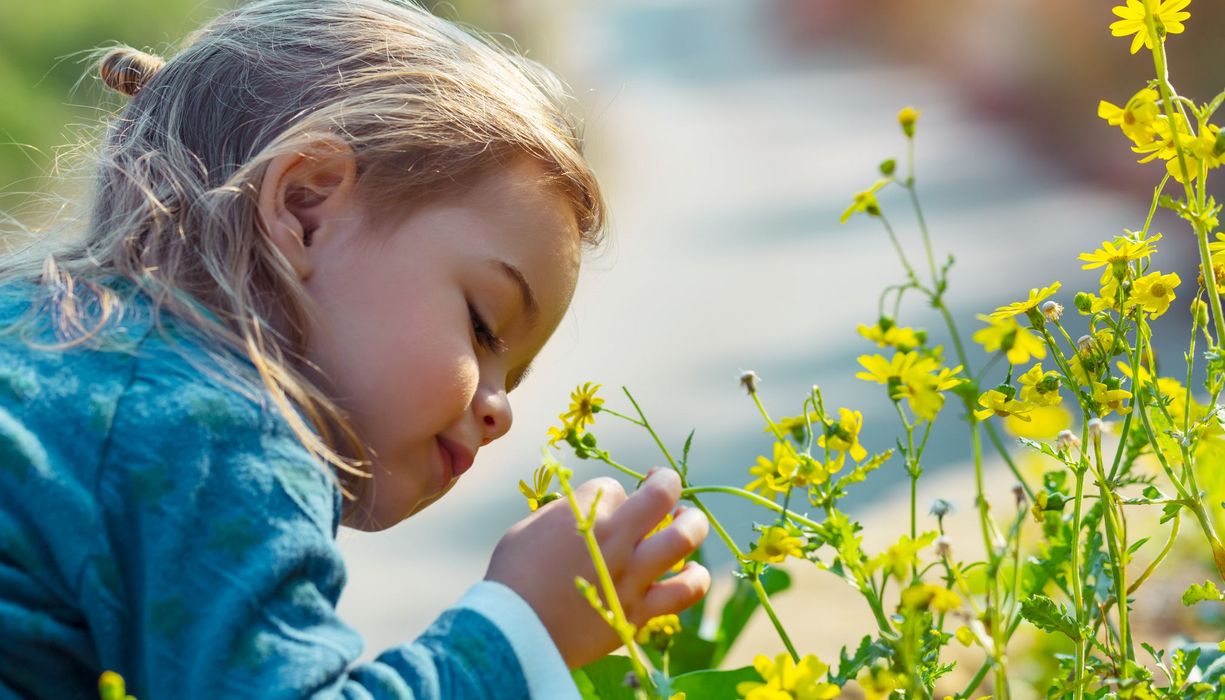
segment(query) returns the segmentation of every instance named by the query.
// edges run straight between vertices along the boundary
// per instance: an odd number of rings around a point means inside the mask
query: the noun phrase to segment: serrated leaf
[[[1193,584],[1186,590],[1182,596],[1182,602],[1184,606],[1190,606],[1196,603],[1204,601],[1218,601],[1225,600],[1225,598],[1212,581],[1206,580],[1203,585],[1197,584]]]
[[[1054,459],[1061,463],[1068,464],[1064,457],[1059,454],[1051,445],[1041,441],[1024,438],[1018,438],[1019,442],[1026,446]]]
[[[874,640],[869,636],[864,636],[861,641],[853,656],[848,658],[845,645],[840,652],[840,661],[837,673],[830,673],[829,678],[830,682],[840,686],[857,677],[861,669],[872,665],[876,660],[889,657],[892,653],[892,647],[884,642]]]
[[[695,433],[695,428],[689,434],[684,444],[680,462],[682,475],[687,478],[688,472],[688,458],[693,438]]]
[[[1023,602],[1021,609],[1022,616],[1043,631],[1061,633],[1073,641],[1078,641],[1082,636],[1081,629],[1074,619],[1060,606],[1046,596],[1035,594]]]

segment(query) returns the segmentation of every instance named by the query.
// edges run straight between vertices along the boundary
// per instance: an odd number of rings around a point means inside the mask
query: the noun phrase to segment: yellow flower
[[[1020,393],[1020,400],[1037,406],[1052,406],[1060,403],[1061,397],[1059,392],[1060,382],[1060,376],[1058,372],[1053,370],[1044,372],[1040,363],[1036,364],[1017,379],[1022,387]]]
[[[1190,17],[1189,12],[1181,11],[1189,4],[1190,0],[1145,0],[1126,0],[1126,5],[1112,8],[1112,13],[1121,18],[1109,26],[1114,37],[1134,36],[1129,53],[1136,54],[1142,45],[1150,49],[1154,48],[1153,40],[1161,38],[1160,32],[1164,27],[1164,34],[1175,34],[1184,32],[1182,22]],[[1146,10],[1153,15],[1159,34],[1156,38],[1150,32],[1146,22]]]
[[[1177,273],[1163,274],[1159,272],[1154,272],[1134,280],[1131,300],[1140,306],[1154,318],[1164,314],[1170,304],[1176,297],[1174,290],[1180,283],[1180,279]]]
[[[902,535],[897,543],[888,547],[886,551],[872,558],[867,564],[872,571],[882,568],[888,573],[892,574],[900,580],[908,574],[913,566],[918,562],[918,555],[921,550],[931,545],[937,539],[937,531],[929,531],[914,539],[907,535]]]
[[[125,681],[121,675],[113,671],[106,670],[99,676],[99,693],[101,700],[135,700],[132,696],[127,694]]]
[[[828,427],[825,434],[820,436],[818,444],[822,447],[849,453],[852,459],[858,462],[864,459],[867,455],[867,451],[859,442],[859,434],[861,430],[863,421],[862,413],[845,408],[839,408],[839,420]]]
[[[887,329],[882,329],[880,325],[868,326],[860,324],[857,329],[861,336],[876,343],[880,347],[894,347],[904,352],[920,347],[923,343],[914,328],[892,325]]]
[[[974,333],[971,339],[983,345],[987,352],[1004,351],[1009,362],[1014,365],[1027,363],[1031,358],[1044,358],[1046,354],[1046,347],[1040,338],[1027,329],[1020,326],[1015,319],[1010,316],[998,318],[979,315],[979,319],[991,325]]]
[[[1114,272],[1128,263],[1146,258],[1152,255],[1156,250],[1154,243],[1161,240],[1162,234],[1157,233],[1142,241],[1138,241],[1122,236],[1116,238],[1114,242],[1108,241],[1103,241],[1100,247],[1091,253],[1082,253],[1077,258],[1085,263],[1081,268],[1086,270],[1104,267],[1101,283],[1106,284],[1108,280],[1116,276]]]
[[[1030,289],[1027,300],[1020,302],[1015,302],[999,308],[990,315],[991,318],[1001,320],[1036,309],[1040,303],[1057,292],[1062,284],[1056,280],[1052,285],[1038,289]]]
[[[896,385],[901,383],[905,377],[914,373],[930,372],[938,368],[938,363],[933,359],[921,356],[915,351],[895,353],[892,359],[887,360],[881,355],[864,355],[859,357],[858,361],[867,372],[857,372],[855,377],[868,381],[874,381],[891,388],[891,398],[900,398],[896,394]]]
[[[667,614],[650,618],[637,632],[635,639],[639,644],[652,646],[661,649],[665,648],[671,643],[671,638],[680,632],[682,628],[678,615],[672,614]]]
[[[1091,354],[1087,356],[1083,353],[1078,352],[1066,358],[1070,371],[1071,376],[1081,386],[1089,386],[1095,377],[1099,375],[1102,366],[1097,358]]]
[[[781,563],[789,556],[803,558],[804,554],[802,548],[805,543],[803,538],[795,536],[786,528],[779,526],[771,526],[762,535],[752,551],[745,557],[751,560],[767,563]]]
[[[816,426],[820,426],[820,417],[817,412],[813,411],[807,414],[793,417],[786,417],[775,421],[774,425],[781,432],[785,434],[789,433],[796,439],[797,443],[803,441],[810,425]],[[772,428],[768,425],[763,428],[763,432],[773,433]]]
[[[915,125],[921,113],[912,107],[908,106],[900,110],[897,116],[899,124],[908,138],[913,137],[915,130]]]
[[[604,399],[594,396],[601,385],[594,385],[589,381],[575,389],[571,394],[571,403],[567,412],[559,416],[567,428],[571,428],[577,433],[582,432],[586,425],[594,422],[594,414],[604,402]]]
[[[905,608],[925,610],[931,608],[939,612],[949,612],[961,607],[961,599],[956,593],[942,586],[926,583],[916,583],[903,590],[901,596],[901,605]]]
[[[817,680],[827,674],[828,668],[816,655],[806,655],[796,664],[786,652],[772,659],[764,655],[756,656],[753,665],[764,682],[747,681],[736,684],[736,692],[746,700],[827,700],[838,697],[840,693],[838,686]]]
[[[1185,416],[1187,390],[1178,380],[1166,377],[1158,377],[1157,382],[1157,389],[1161,395],[1170,399],[1168,409],[1176,425],[1181,424]],[[1193,407],[1198,405],[1193,402]]]
[[[533,511],[559,497],[557,493],[549,493],[549,487],[554,474],[554,469],[546,463],[533,472],[533,485],[529,486],[525,481],[519,480],[519,489],[524,497],[527,498],[530,510]]]
[[[1137,388],[1143,388],[1151,382],[1152,375],[1148,369],[1141,364],[1138,379],[1134,376],[1131,365],[1122,361],[1118,361],[1116,365],[1122,374],[1132,381]]]
[[[879,205],[875,193],[893,180],[888,178],[879,180],[868,189],[854,194],[852,205],[844,211],[840,219],[840,223],[846,223],[855,213],[866,213],[873,216],[880,215]]]
[[[658,534],[673,522],[673,517],[670,513],[665,515],[663,519],[650,531],[643,537],[644,540]],[[671,573],[679,573],[684,567],[686,562],[686,558],[681,558],[670,569]]]
[[[757,478],[747,484],[745,489],[749,491],[756,491],[767,497],[774,498],[777,494],[787,492],[789,482],[796,470],[798,462],[793,452],[785,443],[775,442],[773,450],[773,459],[768,459],[763,456],[758,456],[756,464],[750,467],[750,475]]]
[[[857,361],[868,371],[855,373],[857,378],[882,384],[888,388],[891,398],[895,400],[907,399],[912,411],[923,419],[932,420],[943,405],[944,398],[941,392],[954,388],[966,380],[955,376],[962,368],[941,368],[937,359],[912,351],[904,353],[898,351],[890,361],[880,355],[860,356]]]
[[[1115,411],[1120,415],[1125,415],[1131,411],[1131,407],[1123,404],[1132,397],[1131,393],[1120,388],[1110,389],[1106,383],[1094,381],[1092,385],[1092,398],[1099,407],[1101,417],[1104,417]]]
[[[1109,125],[1118,127],[1137,145],[1145,145],[1153,141],[1156,135],[1153,124],[1160,114],[1160,109],[1157,103],[1159,96],[1156,90],[1146,87],[1137,92],[1122,108],[1104,100],[1099,102],[1098,116],[1107,120]]]
[[[1028,413],[1024,419],[1011,415],[1004,418],[1004,428],[1008,433],[1017,437],[1036,439],[1050,439],[1056,437],[1061,431],[1070,427],[1072,423],[1072,414],[1060,404],[1046,406],[1038,406]]]
[[[864,692],[866,700],[887,700],[893,692],[902,685],[901,679],[891,671],[885,668],[875,668],[856,679]]]
[[[992,389],[982,394],[979,398],[978,403],[985,408],[979,410],[975,410],[974,415],[979,420],[985,420],[993,415],[1001,417],[1014,416],[1023,421],[1031,420],[1027,414],[1034,408],[1028,404],[1008,398],[1004,393],[996,389]]]

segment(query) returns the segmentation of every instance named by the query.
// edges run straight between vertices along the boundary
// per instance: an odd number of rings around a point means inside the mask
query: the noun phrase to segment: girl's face
[[[579,270],[580,238],[572,210],[561,196],[538,181],[543,171],[528,159],[484,176],[463,195],[421,205],[406,217],[378,230],[367,229],[360,202],[343,183],[352,170],[327,176],[328,166],[308,159],[278,170],[273,163],[264,178],[283,177],[281,205],[272,196],[268,209],[269,235],[300,273],[319,310],[309,329],[307,357],[321,372],[315,379],[349,415],[358,433],[373,450],[372,483],[366,483],[346,520],[365,530],[391,527],[445,494],[471,465],[480,448],[507,433],[513,418],[508,395],[527,373],[529,365],[560,321],[572,298]],[[313,230],[309,247],[294,241],[293,224]],[[278,235],[278,220],[287,227]]]

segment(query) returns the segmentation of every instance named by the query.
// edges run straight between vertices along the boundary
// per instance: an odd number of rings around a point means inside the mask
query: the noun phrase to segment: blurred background
[[[878,451],[892,446],[898,428],[882,389],[855,379],[856,356],[878,350],[857,335],[855,325],[875,322],[879,290],[902,279],[901,268],[876,220],[837,221],[854,193],[873,183],[880,160],[906,157],[895,115],[906,104],[921,109],[916,149],[918,183],[938,260],[955,252],[948,302],[965,338],[979,325],[973,317],[1058,279],[1066,286],[1057,298],[1069,308],[1075,290],[1096,290],[1096,274],[1081,271],[1075,257],[1127,229],[1141,228],[1162,164],[1137,165],[1124,135],[1095,116],[1100,98],[1122,105],[1153,73],[1150,54],[1128,55],[1129,40],[1110,37],[1111,0],[951,0],[935,4],[888,0],[468,0],[431,6],[439,14],[508,37],[569,82],[612,212],[608,246],[588,259],[572,309],[514,400],[515,427],[506,438],[482,451],[476,466],[443,502],[379,535],[341,532],[351,575],[340,612],[366,636],[369,655],[414,636],[481,575],[499,535],[528,511],[515,486],[538,465],[539,445],[578,382],[599,382],[611,408],[629,410],[619,387],[628,386],[675,451],[693,428],[692,480],[742,485],[757,455],[770,448],[755,410],[736,383],[742,369],[755,369],[763,378],[762,395],[774,416],[795,415],[812,384],[821,385],[828,403],[864,411],[864,444]],[[122,9],[88,0],[0,5],[0,213],[35,228],[55,213],[35,192],[78,197],[57,178],[56,162],[81,152],[96,125],[123,104],[105,93],[73,53],[117,41],[171,56],[181,38],[231,2],[128,0]],[[779,603],[805,647],[828,659],[870,630],[870,619],[832,576],[800,574],[801,588]],[[1174,83],[1182,94],[1204,102],[1223,87],[1225,4],[1193,2],[1186,32],[1168,41]],[[967,434],[955,408],[940,417],[919,499],[954,499],[964,526],[973,522]],[[867,522],[869,549],[895,541],[906,513],[903,468],[895,459],[852,495],[850,507]],[[1181,330],[1196,275],[1193,239],[1186,225],[1159,212],[1155,229],[1167,233],[1156,266],[1182,275],[1183,287],[1165,326]],[[647,437],[601,415],[594,431],[621,462],[643,469],[662,461]],[[1143,602],[1154,615],[1154,641],[1190,624],[1175,585]],[[922,260],[917,230],[900,193],[886,190],[880,199],[914,261]],[[734,502],[708,500],[746,546],[755,512]],[[949,341],[937,315],[917,302],[903,307],[902,324],[928,328],[936,344]],[[760,619],[730,661],[749,662],[753,652],[782,649]],[[1178,367],[1185,337],[1180,330],[1157,339],[1168,367]],[[727,585],[730,561],[713,539],[709,548],[717,586]],[[1007,503],[1012,477],[992,462],[992,497]],[[594,464],[574,463],[578,479],[609,472]]]

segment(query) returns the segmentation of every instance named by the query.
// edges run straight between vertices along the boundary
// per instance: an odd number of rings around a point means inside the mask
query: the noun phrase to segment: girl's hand
[[[682,487],[675,471],[661,469],[652,471],[636,492],[628,497],[619,482],[607,477],[587,481],[573,491],[581,512],[587,512],[598,491],[602,493],[596,511],[595,534],[627,618],[638,626],[655,616],[680,612],[700,600],[710,588],[710,574],[704,567],[691,560],[679,574],[662,581],[657,580],[678,561],[695,550],[706,537],[710,523],[700,510],[682,507],[675,511],[673,523],[644,542],[643,537],[676,508]],[[600,659],[622,643],[576,588],[574,578],[579,575],[599,587],[595,570],[566,498],[546,505],[511,528],[495,548],[485,579],[504,583],[528,602],[542,621],[570,668],[576,668]]]

